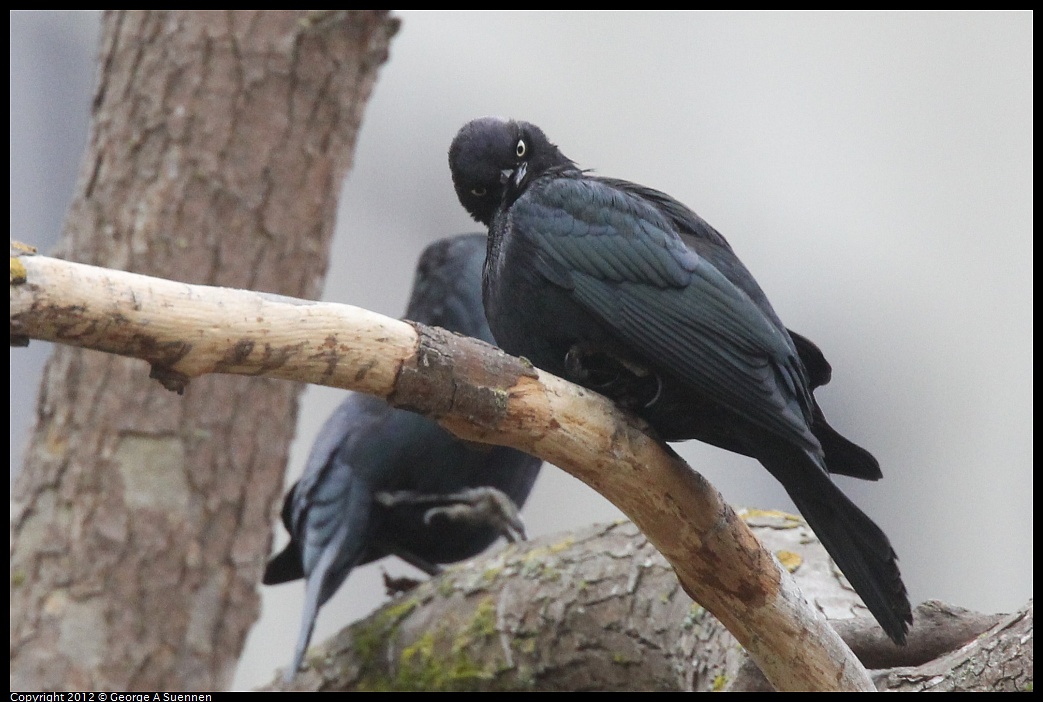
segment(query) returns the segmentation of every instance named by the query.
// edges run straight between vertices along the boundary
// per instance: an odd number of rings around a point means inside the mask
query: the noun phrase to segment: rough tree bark
[[[514,545],[449,568],[444,574],[392,599],[387,605],[310,650],[306,665],[289,687],[278,677],[269,688],[323,691],[418,690],[635,691],[771,691],[771,686],[720,622],[684,594],[665,560],[632,523],[620,522]],[[980,615],[932,601],[917,608],[907,647],[895,647],[870,617],[803,520],[781,512],[752,510],[740,513],[766,547],[782,561],[813,605],[823,610],[863,663],[872,669],[877,689],[895,691],[1025,691],[1032,683],[1032,602],[1016,615]]]
[[[257,583],[269,545],[271,516],[280,495],[287,448],[294,430],[299,385],[262,379],[208,377],[177,397],[143,375],[133,360],[58,346],[45,371],[32,443],[13,492],[11,559],[11,689],[97,690],[220,689],[228,684],[248,630],[258,615]],[[350,163],[361,115],[398,23],[381,11],[119,12],[105,15],[89,145],[60,247],[62,257],[195,282],[316,298],[321,290],[339,189]]]

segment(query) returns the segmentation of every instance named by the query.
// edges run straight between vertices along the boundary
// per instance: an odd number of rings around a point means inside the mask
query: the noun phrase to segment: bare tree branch
[[[818,611],[809,607],[784,570],[758,542],[715,489],[633,419],[600,396],[542,372],[479,341],[388,318],[348,306],[303,301],[243,291],[208,288],[21,254],[11,256],[11,335],[78,345],[140,358],[152,364],[152,374],[171,389],[183,390],[189,379],[215,372],[300,380],[377,394],[392,404],[432,416],[464,439],[504,444],[538,455],[583,480],[623,510],[669,561],[686,592],[718,617],[744,646],[779,690],[873,689],[869,676]]]

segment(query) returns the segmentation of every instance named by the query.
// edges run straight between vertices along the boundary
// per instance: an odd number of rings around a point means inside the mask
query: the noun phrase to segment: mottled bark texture
[[[310,650],[305,667],[289,687],[277,677],[270,689],[323,690],[421,690],[772,691],[727,629],[683,593],[665,560],[631,522],[623,522],[517,544],[449,568],[443,575],[391,600],[385,607]],[[918,607],[907,647],[898,647],[885,638],[802,519],[778,512],[750,511],[741,513],[761,541],[788,568],[813,605],[823,610],[866,666],[880,667],[873,676],[880,690],[1031,690],[1032,674],[1032,605],[1015,615],[979,615],[931,601]]]
[[[1029,601],[1027,606],[1003,619],[982,635],[945,655],[921,666],[891,670],[879,684],[881,688],[897,691],[968,692],[1032,692],[1034,683],[1033,668],[1033,602]]]
[[[143,362],[65,346],[57,347],[44,376],[31,446],[13,491],[11,555],[11,688],[41,690],[213,690],[227,685],[258,607],[256,588],[269,546],[271,520],[280,494],[288,444],[294,430],[299,385],[260,378],[206,377],[178,397],[148,378]],[[246,288],[311,298],[320,295],[339,189],[350,162],[363,110],[398,23],[380,11],[119,12],[105,15],[89,145],[59,251],[64,258],[195,283]]]

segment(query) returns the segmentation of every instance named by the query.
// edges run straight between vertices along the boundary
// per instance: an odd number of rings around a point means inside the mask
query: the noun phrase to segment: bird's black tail
[[[343,525],[335,533],[333,541],[325,545],[312,571],[307,574],[304,605],[302,611],[299,635],[291,667],[284,671],[284,682],[291,683],[302,664],[313,633],[318,612],[321,607],[333,594],[350,572],[353,562],[349,562],[345,569],[341,563],[339,570],[336,560],[348,529]]]
[[[300,554],[300,546],[295,541],[291,541],[284,550],[270,560],[267,565],[261,582],[266,585],[272,585],[285,583],[305,577]]]
[[[304,606],[302,610],[300,630],[291,666],[284,671],[283,679],[286,684],[291,683],[300,669],[313,633],[318,611],[322,604],[321,593],[325,568],[319,572],[313,573],[307,581]]]
[[[840,490],[811,458],[805,454],[800,466],[778,461],[766,466],[780,481],[815,534],[888,636],[897,644],[904,644],[912,615],[907,593],[898,568],[896,555],[885,533]]]
[[[816,401],[813,408],[814,418],[811,430],[822,446],[827,470],[832,474],[838,474],[873,481],[878,480],[883,476],[878,462],[871,453],[847,439],[830,426]]]
[[[823,448],[827,468],[831,474],[840,474],[865,480],[879,480],[882,476],[878,462],[869,452],[845,438],[828,424],[816,400],[813,407],[813,422],[811,428]],[[829,383],[832,372],[830,365],[817,345],[805,337],[791,330],[787,330],[807,373],[810,390],[814,390]]]

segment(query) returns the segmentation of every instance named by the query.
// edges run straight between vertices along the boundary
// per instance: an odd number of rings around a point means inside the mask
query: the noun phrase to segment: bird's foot
[[[565,357],[566,379],[601,393],[623,408],[635,411],[651,408],[661,397],[663,388],[661,376],[651,369],[624,358],[577,343],[570,348]]]
[[[386,593],[390,598],[411,591],[420,585],[422,581],[413,578],[405,577],[391,577],[386,571],[382,573]]]
[[[425,525],[436,519],[444,519],[487,526],[496,530],[511,543],[526,539],[525,530],[516,505],[506,494],[495,488],[483,486],[448,494],[424,494],[408,491],[378,493],[375,498],[379,504],[387,508],[403,506],[431,506],[424,514]]]

